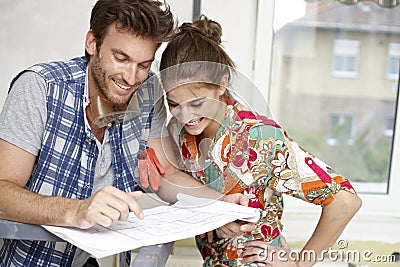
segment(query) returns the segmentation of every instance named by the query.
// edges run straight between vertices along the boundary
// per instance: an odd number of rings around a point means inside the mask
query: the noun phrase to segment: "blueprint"
[[[159,244],[192,237],[215,229],[235,220],[242,220],[252,222],[257,222],[260,218],[260,210],[221,201],[194,197],[188,195],[178,194],[178,202],[171,206],[161,206],[143,210],[144,214],[144,219],[140,220],[132,212],[126,221],[119,221],[114,223],[108,227],[104,227],[97,225],[85,230],[74,228],[51,226],[42,226],[47,230],[61,238],[86,251],[96,258],[101,258],[145,246]]]

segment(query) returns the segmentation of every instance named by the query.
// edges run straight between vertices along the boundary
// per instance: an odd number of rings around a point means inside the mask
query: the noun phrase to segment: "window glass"
[[[339,173],[347,177],[356,184],[359,192],[386,193],[389,174],[398,85],[400,49],[400,33],[397,28],[400,23],[400,6],[392,8],[384,8],[371,1],[365,1],[352,5],[341,4],[337,1],[327,0],[312,1],[294,0],[285,0],[285,6],[280,5],[281,0],[275,2],[273,62],[272,67],[270,100],[273,116],[287,129],[289,134],[302,146],[327,163]]]

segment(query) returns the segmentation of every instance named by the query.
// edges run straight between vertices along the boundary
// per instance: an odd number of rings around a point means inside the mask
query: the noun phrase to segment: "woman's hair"
[[[115,24],[118,29],[132,33],[138,36],[155,40],[159,45],[163,42],[168,41],[172,36],[175,24],[169,5],[164,2],[161,2],[157,0],[98,0],[92,10],[90,21],[90,28],[93,32],[96,42],[97,47],[100,47],[105,37],[110,26]],[[89,56],[86,52],[86,57],[89,61]]]
[[[166,68],[179,64],[198,61],[205,61],[219,63],[231,67],[235,67],[235,64],[221,46],[222,26],[217,22],[209,19],[203,14],[199,19],[191,23],[184,23],[180,26],[178,31],[172,37],[163,53],[160,64],[160,71]]]
[[[160,65],[161,78],[164,84],[167,83],[177,85],[178,80],[197,82],[196,81],[217,85],[220,83],[222,76],[226,74],[230,77],[231,73],[235,66],[233,61],[221,46],[222,26],[217,22],[209,19],[203,14],[199,19],[191,23],[183,23],[168,43],[162,55]],[[227,89],[227,96],[230,96]]]

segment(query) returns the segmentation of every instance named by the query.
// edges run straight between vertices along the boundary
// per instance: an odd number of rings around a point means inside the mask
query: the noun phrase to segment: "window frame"
[[[336,39],[333,41],[332,66],[332,76],[340,78],[357,78],[359,73],[359,66],[360,46],[361,42],[357,40],[343,39]],[[354,57],[354,70],[346,69],[349,65],[346,60]],[[341,66],[339,66],[338,58],[343,59]],[[347,51],[354,49],[356,51]],[[342,67],[346,67],[343,70]]]

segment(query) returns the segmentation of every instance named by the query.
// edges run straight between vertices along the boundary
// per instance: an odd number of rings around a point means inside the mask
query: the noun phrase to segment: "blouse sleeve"
[[[356,193],[348,180],[335,172],[332,168],[299,146],[294,140],[289,137],[285,131],[275,124],[269,125],[254,126],[250,129],[248,142],[256,152],[257,156],[254,161],[250,162],[251,172],[254,179],[275,191],[289,195],[317,205],[328,205],[333,199],[335,194],[340,190],[345,190],[354,193]]]

